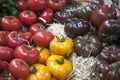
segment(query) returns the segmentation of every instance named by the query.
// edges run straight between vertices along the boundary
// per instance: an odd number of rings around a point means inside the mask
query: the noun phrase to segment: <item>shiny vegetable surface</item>
[[[50,43],[50,50],[54,53],[52,54],[56,54],[64,56],[68,54],[72,51],[74,44],[71,38],[70,38],[66,36],[61,35],[54,37],[54,38]]]
[[[74,38],[80,35],[83,35],[89,32],[90,28],[90,26],[89,22],[86,21],[82,19],[76,18],[69,18],[71,19],[67,19],[64,30],[65,30],[66,34],[69,36]]]
[[[46,64],[46,62],[47,58],[51,55],[51,51],[47,48],[37,47],[39,46],[35,47],[38,49],[39,53],[39,55],[38,62],[42,64]]]
[[[100,78],[100,80],[119,80],[120,78],[119,73],[120,75],[120,62],[115,62],[111,64],[110,64],[103,60],[99,60],[96,64],[97,68],[96,69],[99,74],[98,75]]]
[[[107,61],[109,63],[114,63],[112,62],[120,61],[120,54],[119,56],[120,51],[120,47],[117,45],[110,45],[103,47],[103,48],[98,56],[98,59]]]
[[[47,67],[42,64],[37,63],[33,65],[30,67],[30,73],[27,78],[24,79],[26,80],[51,80],[51,74],[48,69]]]
[[[62,56],[58,55],[50,55],[52,56],[48,57],[46,64],[47,67],[53,76],[54,77],[61,80],[67,79],[68,75],[72,72],[72,66],[71,62],[66,59]]]
[[[111,19],[109,20],[107,20],[102,23],[98,31],[98,34],[100,38],[103,42],[111,43],[115,42],[114,43],[119,40],[120,36],[119,33],[120,35],[120,21],[119,20],[115,20]]]
[[[76,52],[78,56],[88,57],[89,56],[94,56],[98,55],[100,51],[102,46],[101,47],[101,42],[97,36],[89,34],[86,35],[82,36],[80,36],[76,37],[74,42],[75,52]]]

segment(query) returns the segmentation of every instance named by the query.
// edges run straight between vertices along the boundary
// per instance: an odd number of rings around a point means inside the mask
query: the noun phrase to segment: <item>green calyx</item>
[[[32,46],[28,45],[23,45],[25,46],[27,50],[31,50],[32,48]]]
[[[64,58],[63,57],[58,60],[57,59],[57,63],[61,65],[64,64]]]
[[[57,3],[58,2],[60,1],[58,0],[52,0],[52,1]]]
[[[31,74],[35,74],[37,71],[36,67],[34,66],[32,66],[32,69],[30,71]]]
[[[20,36],[20,34],[14,34],[14,38],[17,40],[19,40]]]
[[[65,36],[61,35],[61,37],[56,36],[57,40],[60,42],[65,42],[66,38]]]

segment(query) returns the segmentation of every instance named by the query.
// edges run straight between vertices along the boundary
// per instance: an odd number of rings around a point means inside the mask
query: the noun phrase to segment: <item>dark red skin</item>
[[[0,76],[0,80],[6,80],[1,76]]]
[[[19,19],[14,16],[4,16],[1,21],[1,26],[3,30],[10,31],[18,31],[21,25],[21,24],[19,20]]]
[[[29,29],[29,30],[32,34],[36,34],[34,33],[41,31],[45,31],[45,26],[43,24],[39,23],[34,23],[36,24],[31,25]]]
[[[98,57],[98,59],[106,61],[110,64],[115,62],[120,61],[120,57],[119,53],[120,51],[120,47],[116,45],[110,45],[103,47],[103,48],[99,54]]]
[[[46,8],[47,8],[46,0],[28,0],[28,6],[29,10],[36,12],[40,12],[44,10]]]
[[[32,37],[33,34],[29,31],[28,32],[28,28],[24,26],[21,26],[20,31],[20,33],[23,37],[25,39],[28,41],[30,41]]]
[[[66,0],[47,0],[47,4],[49,8],[53,9],[55,11],[61,10],[62,8],[66,6],[67,2]]]
[[[5,70],[1,72],[0,76],[0,80],[19,80],[11,74],[8,69],[5,69]]]
[[[26,43],[26,40],[25,42],[24,37],[20,32],[16,31],[11,31],[13,32],[10,32],[6,38],[8,46],[11,48],[15,49],[16,47],[22,44]]]
[[[25,40],[30,41],[31,41],[31,39],[33,35],[30,31],[25,31],[27,32],[21,32],[21,34]]]
[[[6,36],[10,33],[8,31],[0,31],[0,46],[7,46]]]
[[[1,72],[6,69],[8,68],[8,62],[0,60],[0,72]],[[1,79],[0,78],[0,80],[1,80]]]
[[[15,59],[12,60],[9,64],[8,68],[12,75],[18,78],[23,78],[28,76],[29,74],[29,66],[24,60],[15,58]]]
[[[109,7],[106,5],[102,6],[100,9],[96,9],[91,15],[90,21],[91,21],[93,25],[95,25],[96,28],[100,28],[99,27],[105,20],[110,19],[115,19],[116,17],[116,10],[111,7]]]
[[[18,17],[19,17],[19,19],[23,25],[27,25],[28,26],[36,22],[37,18],[37,16],[35,12],[29,10],[25,10],[21,12]]]
[[[20,12],[21,11],[28,9],[27,5],[27,1],[29,0],[18,0],[17,3],[17,8]]]
[[[1,17],[0,19],[0,31],[1,29]]]
[[[80,35],[83,35],[89,32],[90,28],[90,24],[86,21],[82,19],[75,18],[71,18],[66,20],[65,28],[64,29],[66,34],[69,36],[74,38]]]
[[[41,13],[40,17],[38,18],[38,20],[40,23],[47,24],[51,23],[52,20],[53,18],[53,15],[54,15],[53,10],[49,8],[47,8]],[[44,19],[43,21],[42,19]],[[42,19],[41,18],[42,18]],[[44,21],[45,20],[45,21]]]
[[[38,32],[34,34],[33,37],[33,42],[37,45],[41,47],[49,47],[49,45],[50,41],[54,38],[53,34],[49,32]]]
[[[34,47],[27,45],[21,45],[19,46],[18,46],[15,50],[14,54],[15,58],[19,58],[24,60],[25,61],[30,65],[31,65],[37,62],[39,53],[37,49]]]
[[[120,32],[120,21],[119,20],[115,20],[109,19],[111,20],[107,20],[103,22],[100,26],[98,30],[98,35],[102,41],[102,42],[106,42],[110,44],[118,42],[120,38],[120,34],[119,36]]]
[[[14,57],[14,50],[13,49],[8,47],[0,46],[0,60],[7,61],[7,62],[11,61]]]

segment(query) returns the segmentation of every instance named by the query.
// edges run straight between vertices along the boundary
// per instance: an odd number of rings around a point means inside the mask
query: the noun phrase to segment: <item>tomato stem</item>
[[[110,35],[110,40],[114,41],[118,40],[118,36],[116,35]]]
[[[8,79],[9,77],[9,71],[7,70],[5,70],[3,76],[3,77]]]
[[[30,71],[31,74],[35,74],[37,71],[36,67],[34,66],[32,66],[32,69]]]
[[[90,44],[90,39],[87,39],[86,42],[88,44]]]
[[[30,14],[30,11],[28,10],[25,11],[27,12],[25,13]]]
[[[32,48],[32,46],[28,45],[23,45],[25,46],[27,50],[31,50]]]
[[[65,42],[66,38],[65,36],[61,35],[62,37],[61,38],[57,36],[56,37],[59,42]]]
[[[21,61],[20,64],[26,66],[25,62]]]
[[[15,16],[9,16],[9,18],[11,21],[14,17]]]
[[[111,46],[109,46],[109,51],[113,51],[113,47]]]
[[[14,34],[14,38],[17,40],[19,40],[20,34]]]
[[[117,64],[117,69],[120,69],[120,63]]]
[[[21,26],[20,29],[21,32],[26,32],[26,30],[24,26]]]
[[[57,63],[61,65],[64,64],[64,58],[62,57],[61,59],[57,60]]]
[[[57,3],[58,2],[60,1],[58,0],[52,0],[52,1]]]
[[[38,25],[37,23],[37,27],[41,29],[43,31],[45,30],[41,27],[45,27],[43,25],[39,23]]]

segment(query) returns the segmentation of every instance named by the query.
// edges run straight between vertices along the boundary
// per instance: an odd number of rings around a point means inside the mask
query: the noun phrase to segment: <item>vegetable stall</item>
[[[120,0],[0,0],[0,80],[119,80],[120,78],[120,20]]]

